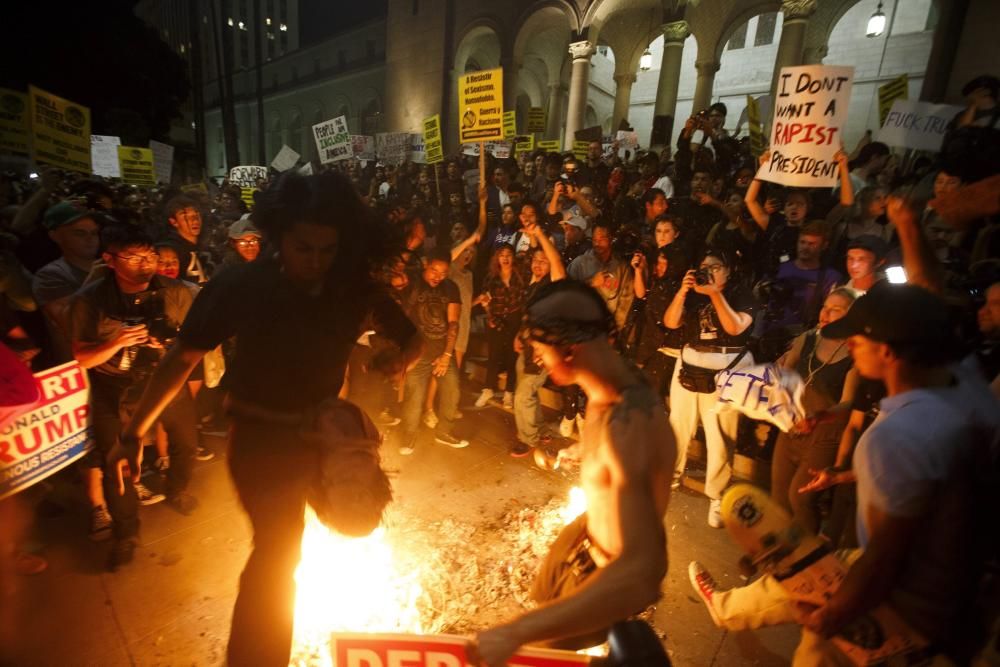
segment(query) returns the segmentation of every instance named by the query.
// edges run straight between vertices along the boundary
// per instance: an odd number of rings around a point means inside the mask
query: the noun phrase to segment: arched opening
[[[517,83],[519,94],[526,93],[530,98],[532,106],[546,108],[549,119],[544,137],[553,138],[560,137],[565,120],[566,91],[569,83],[568,49],[571,33],[570,19],[562,8],[550,5],[537,8],[525,17],[518,28],[514,41],[513,56],[514,62],[521,64]],[[559,109],[554,115],[552,109]],[[556,99],[551,98],[553,94],[557,95]]]
[[[361,120],[361,134],[366,135],[373,135],[382,131],[382,126],[383,122],[380,102],[378,98],[373,98],[363,108]]]

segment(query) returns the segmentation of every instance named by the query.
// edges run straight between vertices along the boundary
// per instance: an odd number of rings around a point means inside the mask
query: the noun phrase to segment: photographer
[[[672,379],[670,391],[670,421],[677,439],[679,452],[674,479],[683,474],[688,446],[695,433],[700,416],[706,438],[707,460],[705,491],[710,500],[708,523],[715,528],[722,527],[720,498],[731,477],[731,468],[728,462],[728,448],[735,443],[739,414],[734,411],[716,412],[715,374],[721,370],[751,366],[754,362],[747,348],[756,305],[750,290],[733,280],[731,260],[721,251],[708,249],[702,255],[698,270],[688,270],[662,321],[669,330],[683,329],[683,346]],[[689,300],[692,290],[696,294]]]
[[[84,367],[90,370],[92,423],[96,446],[92,454],[101,459],[94,464],[104,465],[104,493],[113,522],[114,544],[110,565],[113,569],[132,560],[138,528],[136,492],[131,483],[120,484],[118,474],[108,466],[107,456],[117,442],[123,419],[133,411],[169,340],[175,338],[193,300],[191,292],[183,283],[156,274],[158,257],[152,241],[142,229],[130,226],[108,226],[102,230],[102,258],[111,273],[86,285],[73,296],[70,306],[70,334],[73,357]],[[186,492],[198,439],[194,403],[189,393],[183,390],[164,410],[161,419],[169,437],[171,465],[168,470],[166,490],[169,504],[181,514],[191,514],[198,502]]]

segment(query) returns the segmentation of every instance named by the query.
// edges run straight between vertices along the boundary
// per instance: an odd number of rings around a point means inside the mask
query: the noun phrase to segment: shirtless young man
[[[666,534],[663,527],[677,447],[661,401],[637,369],[627,364],[608,342],[614,331],[614,319],[598,292],[579,281],[563,280],[541,288],[528,305],[525,319],[536,358],[558,385],[580,385],[589,400],[582,440],[581,482],[587,499],[588,511],[564,529],[551,547],[533,585],[532,596],[540,606],[510,621],[478,633],[474,649],[482,666],[501,667],[524,644],[541,643],[558,648],[580,648],[603,642],[611,625],[643,610],[657,599],[667,570]]]

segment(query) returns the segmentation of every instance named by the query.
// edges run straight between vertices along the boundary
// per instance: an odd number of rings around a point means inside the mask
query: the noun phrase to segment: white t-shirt
[[[653,184],[652,188],[657,188],[664,191],[666,198],[669,199],[674,196],[674,187],[671,180],[668,176],[662,176]]]

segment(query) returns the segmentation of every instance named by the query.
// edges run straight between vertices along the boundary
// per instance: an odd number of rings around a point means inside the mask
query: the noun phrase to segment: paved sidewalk
[[[214,461],[196,465],[192,490],[202,505],[190,518],[179,515],[164,504],[141,508],[142,538],[134,563],[113,574],[103,571],[109,543],[93,545],[87,539],[84,510],[54,511],[52,502],[44,504],[36,526],[51,566],[41,575],[16,579],[15,590],[0,598],[0,606],[12,611],[19,624],[8,660],[15,665],[223,665],[230,614],[239,576],[250,546],[248,525],[233,492],[225,462],[225,442],[213,442],[219,455]],[[473,445],[460,451],[427,444],[405,459],[387,448],[387,464],[399,471],[395,481],[397,503],[424,519],[450,518],[487,524],[509,500],[540,504],[566,494],[572,482],[560,474],[541,472],[529,459],[511,459],[507,454],[507,442],[514,429],[512,415],[494,407],[478,411],[462,406],[466,417],[456,426],[460,435],[472,436]],[[667,647],[677,667],[720,665],[787,665],[797,640],[797,629],[789,627],[730,634],[715,627],[687,581],[687,563],[695,557],[709,567],[722,586],[740,585],[736,563],[740,554],[724,532],[706,526],[707,500],[685,490],[675,493],[667,516],[670,568],[662,599],[654,615],[655,625],[667,635]]]

